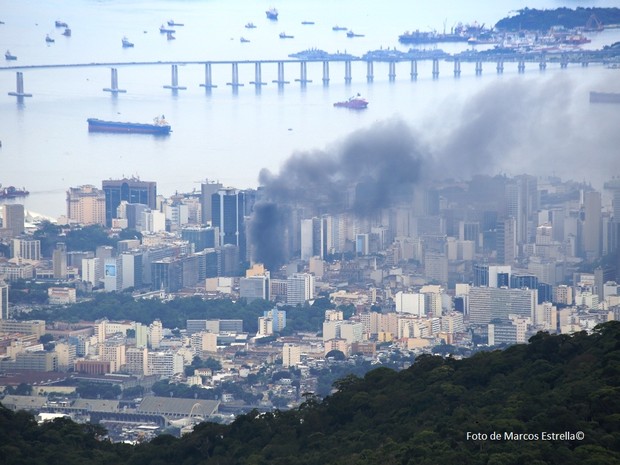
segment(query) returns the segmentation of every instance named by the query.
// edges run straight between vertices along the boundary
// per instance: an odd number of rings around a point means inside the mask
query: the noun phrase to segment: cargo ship
[[[29,195],[29,191],[24,188],[20,189],[13,186],[9,186],[4,189],[0,183],[0,199],[8,199],[20,197],[24,197]]]
[[[100,132],[123,133],[136,133],[160,135],[168,135],[171,131],[171,127],[162,115],[161,117],[155,117],[153,124],[143,123],[119,122],[101,120],[96,118],[91,118],[87,119],[89,132]]]
[[[593,90],[590,94],[590,103],[611,103],[620,104],[620,93],[595,92]]]
[[[349,98],[348,100],[334,103],[334,107],[343,107],[353,109],[366,109],[368,105],[368,101],[360,96],[359,92],[357,95]]]

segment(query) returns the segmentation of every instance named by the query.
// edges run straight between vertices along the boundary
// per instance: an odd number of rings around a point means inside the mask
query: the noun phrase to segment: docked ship
[[[273,20],[277,20],[278,18],[278,12],[276,8],[271,7],[265,12],[268,19]]]
[[[55,27],[60,28],[67,28],[68,26],[68,24],[66,22],[58,20],[56,20],[55,23]]]
[[[126,36],[122,38],[122,47],[125,48],[129,48],[134,47],[134,43],[130,42],[128,38]]]
[[[29,195],[29,191],[24,188],[20,189],[13,186],[9,186],[4,189],[0,183],[0,199],[8,199],[20,197],[24,197]]]
[[[17,60],[17,56],[13,55],[8,49],[5,53],[5,59],[10,61]]]
[[[349,28],[336,25],[337,26],[333,26],[332,29],[334,31],[345,31]]]
[[[294,38],[294,36],[286,34],[285,32],[281,32],[279,35],[280,38],[283,39],[290,39]]]
[[[341,107],[353,109],[365,109],[368,105],[368,101],[360,96],[359,92],[358,94],[349,98],[348,100],[334,103],[334,107]]]
[[[171,131],[171,127],[162,114],[162,117],[156,117],[152,124],[144,123],[119,122],[111,121],[106,121],[95,118],[91,118],[87,119],[89,132],[100,132],[123,133],[136,133],[160,135],[168,135]]]

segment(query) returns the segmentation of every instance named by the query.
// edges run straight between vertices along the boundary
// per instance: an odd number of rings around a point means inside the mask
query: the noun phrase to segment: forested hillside
[[[50,445],[62,459],[51,462],[43,457],[51,426],[34,427],[23,416],[2,412],[0,428],[0,463],[13,464],[46,463],[78,463],[111,463],[132,465],[195,464],[361,464],[528,464],[575,464],[608,465],[620,463],[620,322],[611,322],[600,326],[591,334],[558,335],[538,334],[526,345],[513,346],[503,351],[485,352],[463,360],[430,356],[419,357],[410,369],[398,372],[383,368],[372,371],[362,379],[351,377],[337,382],[338,392],[322,401],[309,396],[299,409],[266,414],[252,413],[240,417],[230,425],[200,424],[192,434],[179,439],[165,436],[129,449],[92,440],[97,431],[84,427],[70,427],[62,421],[59,426],[71,434],[56,434]],[[15,449],[32,451],[34,459],[28,460]]]
[[[548,31],[551,27],[558,26],[562,26],[569,29],[580,28],[586,28],[595,29],[602,26],[616,25],[620,24],[620,8],[578,8],[574,9],[564,8],[541,10],[526,8],[518,11],[516,15],[502,19],[496,23],[495,28],[502,31],[517,31],[521,30],[540,31]]]

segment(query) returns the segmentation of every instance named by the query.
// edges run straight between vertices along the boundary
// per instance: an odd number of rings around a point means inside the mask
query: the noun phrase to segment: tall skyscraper
[[[222,184],[218,182],[214,182],[207,179],[204,183],[201,183],[201,196],[200,200],[201,206],[201,216],[203,224],[210,224],[212,220],[212,195],[216,193],[223,188]]]
[[[510,217],[498,222],[497,229],[497,262],[500,264],[510,265],[514,262],[517,256],[517,248],[516,221],[514,217]]]
[[[7,283],[0,279],[0,319],[9,319],[9,287]]]
[[[57,243],[52,255],[53,269],[53,275],[55,279],[66,279],[67,275],[67,257],[66,244],[61,242]]]
[[[102,188],[105,193],[105,198],[106,204],[105,208],[106,214],[106,226],[112,226],[112,220],[115,216],[119,205],[124,200],[130,203],[146,204],[151,209],[156,209],[156,200],[157,194],[155,182],[146,181],[142,181],[137,178],[133,177],[120,180],[106,180],[102,181]]]
[[[585,192],[583,209],[584,213],[583,230],[583,247],[584,257],[588,260],[595,260],[601,257],[602,240],[602,207],[601,194],[595,191]]]
[[[245,261],[246,253],[246,229],[245,222],[246,204],[245,192],[232,188],[220,189],[212,195],[212,225],[219,228],[220,240],[221,245],[231,244],[237,246],[239,250],[240,261]]]
[[[17,236],[23,233],[25,229],[25,220],[24,205],[20,204],[5,204],[3,207],[3,229],[7,229],[11,231],[11,236]]]
[[[104,192],[91,185],[86,185],[75,188],[70,188],[67,192],[67,218],[71,221],[84,225],[100,224],[105,226],[106,222],[105,210],[106,202],[106,197]]]

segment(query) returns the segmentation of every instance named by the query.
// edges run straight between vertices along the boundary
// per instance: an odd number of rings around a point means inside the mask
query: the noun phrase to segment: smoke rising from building
[[[421,149],[411,129],[403,121],[394,119],[376,124],[367,130],[356,131],[341,142],[328,149],[294,153],[284,164],[277,175],[266,169],[262,170],[259,177],[262,201],[254,210],[250,227],[250,235],[253,246],[253,260],[264,262],[269,269],[283,263],[286,242],[283,230],[285,216],[284,205],[305,209],[313,214],[340,213],[347,211],[359,216],[367,216],[392,205],[404,196],[411,195],[411,186],[418,181],[424,161]]]

